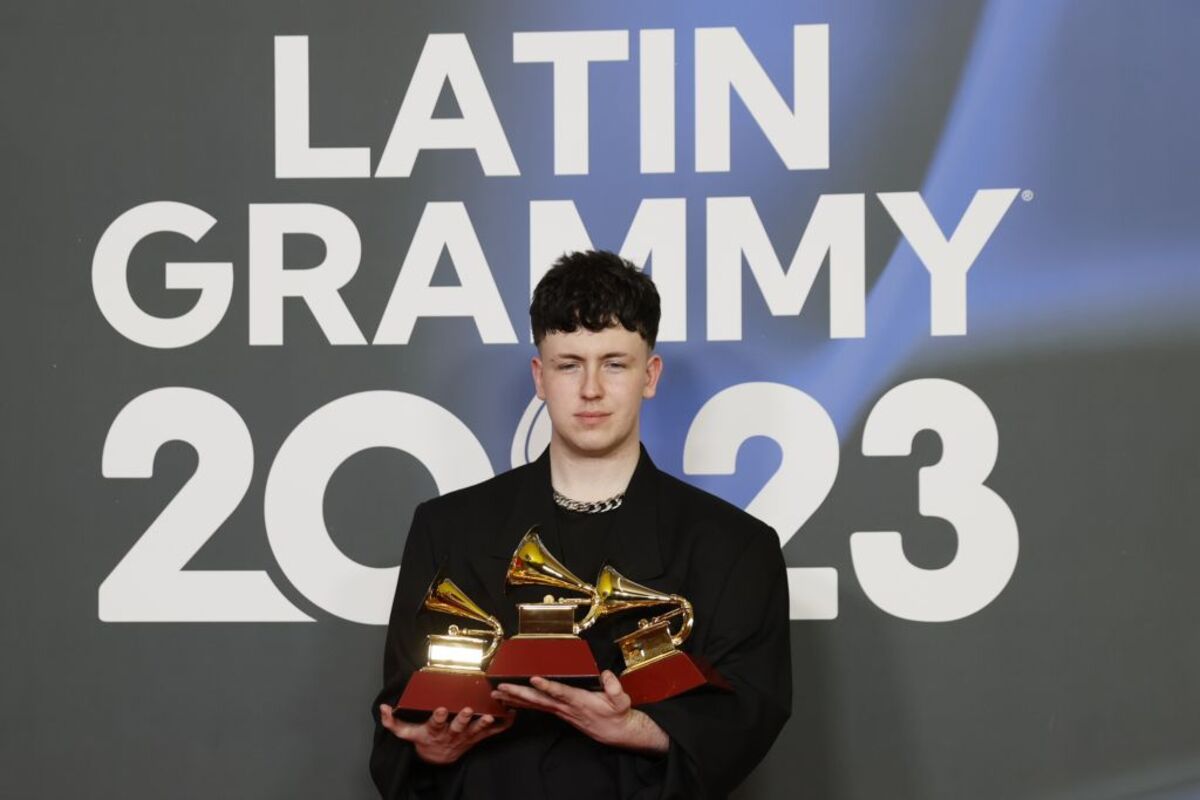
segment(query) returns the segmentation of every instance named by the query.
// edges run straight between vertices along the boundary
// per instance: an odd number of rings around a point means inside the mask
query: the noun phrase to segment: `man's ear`
[[[531,372],[535,388],[536,395],[538,399],[545,400],[545,393],[542,381],[542,373],[543,365],[540,356],[536,355],[531,358]]]
[[[655,353],[651,353],[646,365],[646,375],[647,381],[643,391],[643,398],[648,399],[655,396],[658,382],[662,374],[663,364],[662,357]]]

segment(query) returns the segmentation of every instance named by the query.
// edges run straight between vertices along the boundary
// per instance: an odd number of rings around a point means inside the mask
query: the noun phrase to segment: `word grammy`
[[[819,196],[786,268],[771,242],[750,197],[706,197],[706,338],[710,341],[741,341],[744,264],[749,268],[769,312],[775,316],[799,315],[824,263],[829,262],[829,334],[836,339],[866,336],[865,194],[834,194]],[[363,345],[368,339],[338,292],[355,276],[362,259],[362,240],[353,219],[327,204],[250,204],[247,267],[250,345],[283,345],[283,305],[288,298],[303,302],[332,345]],[[514,343],[519,340],[464,202],[427,202],[370,343],[406,345],[418,320],[427,317],[469,317],[484,344]],[[148,314],[131,298],[127,277],[130,254],[148,236],[169,231],[199,242],[218,220],[199,208],[179,202],[156,201],[123,212],[103,233],[94,252],[91,282],[99,309],[113,328],[132,341],[153,348],[178,348],[200,341],[220,324],[232,299],[234,262],[172,262],[165,264],[165,288],[199,290],[194,306],[178,317],[164,318]],[[883,193],[876,195],[930,275],[931,335],[963,335],[967,327],[967,273],[1016,197],[1017,189],[978,190],[947,238],[918,192]],[[687,339],[686,198],[641,199],[620,251],[623,256],[652,271],[662,299],[661,341],[683,341]],[[559,253],[593,247],[573,200],[529,202],[529,287],[533,287]],[[319,238],[327,251],[321,264],[302,269],[284,264],[284,239],[301,233]],[[431,285],[443,249],[449,254],[459,285]]]

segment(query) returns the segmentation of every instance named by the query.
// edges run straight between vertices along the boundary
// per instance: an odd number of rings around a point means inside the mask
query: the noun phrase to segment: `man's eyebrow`
[[[582,361],[586,360],[585,356],[573,353],[559,353],[552,357],[557,360],[565,360]],[[600,360],[616,358],[627,358],[631,356],[627,351],[612,351],[599,356]]]

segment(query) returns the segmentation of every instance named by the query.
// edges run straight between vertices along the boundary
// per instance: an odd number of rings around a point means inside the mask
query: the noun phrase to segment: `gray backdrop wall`
[[[390,589],[415,503],[535,457],[548,431],[527,379],[529,287],[553,254],[590,244],[619,250],[651,271],[664,293],[664,388],[644,411],[645,441],[660,466],[749,509],[780,531],[792,587],[795,714],[768,758],[740,791],[740,798],[1186,797],[1200,791],[1200,631],[1196,590],[1200,295],[1196,85],[1200,9],[1188,2],[651,3],[66,2],[8,2],[0,26],[3,115],[3,445],[0,797],[370,797],[366,765]]]

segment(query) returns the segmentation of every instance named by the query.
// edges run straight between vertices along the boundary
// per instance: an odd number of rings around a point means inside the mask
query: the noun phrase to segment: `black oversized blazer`
[[[702,690],[643,707],[668,734],[672,743],[666,756],[648,756],[599,745],[550,715],[525,711],[511,730],[481,742],[454,765],[436,768],[418,759],[410,746],[377,724],[370,772],[384,798],[452,797],[536,800],[542,798],[675,798],[722,797],[739,784],[767,752],[791,712],[791,680],[786,573],[777,536],[770,528],[728,503],[657,470],[644,449],[621,507],[615,510],[606,558],[623,575],[658,590],[685,596],[695,605],[695,630],[683,648],[709,662],[733,685],[733,693]],[[425,634],[444,631],[450,619],[418,610],[430,581],[439,567],[482,607],[500,618],[507,636],[516,633],[516,603],[540,599],[544,587],[505,588],[505,571],[520,537],[536,524],[551,553],[561,553],[550,486],[549,455],[535,461],[480,484],[425,502],[416,509],[405,548],[385,645],[384,686],[373,705],[396,702],[410,674],[425,663]],[[622,664],[612,639],[636,627],[636,613],[607,616],[585,634],[601,667],[620,672]]]

